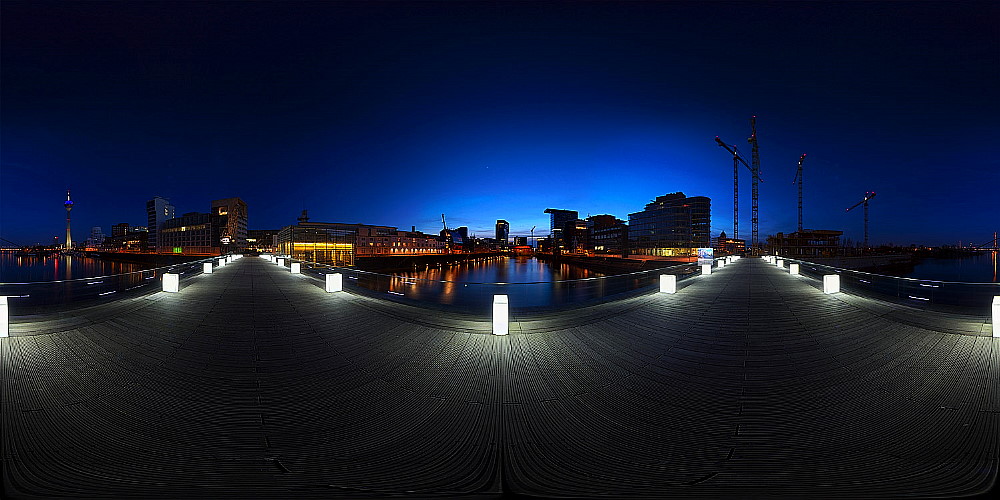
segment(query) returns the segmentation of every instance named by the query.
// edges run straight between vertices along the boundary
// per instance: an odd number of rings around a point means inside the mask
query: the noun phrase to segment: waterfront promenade
[[[346,293],[325,293],[319,282],[256,258],[246,258],[183,283],[180,293],[159,293],[58,315],[13,318],[10,338],[1,339],[4,492],[13,497],[222,497],[499,496],[500,492],[544,496],[740,497],[778,495],[797,497],[950,496],[982,492],[996,479],[1000,436],[1000,342],[981,318],[918,311],[846,294],[824,295],[815,282],[747,257],[710,275],[685,280],[677,294],[651,294],[576,310],[513,317],[509,336],[492,336],[489,319],[428,310]]]

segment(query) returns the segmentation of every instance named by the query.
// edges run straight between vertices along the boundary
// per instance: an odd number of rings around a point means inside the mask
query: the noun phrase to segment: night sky
[[[757,115],[762,167],[760,236],[796,230],[796,188],[792,183],[799,154],[806,153],[804,227],[841,230],[856,242],[863,238],[862,211],[844,212],[871,190],[879,193],[871,203],[871,243],[939,245],[987,241],[1000,226],[1000,162],[995,151],[1000,131],[1000,2],[785,3],[286,3],[2,2],[0,237],[26,245],[63,237],[65,189],[73,189],[73,239],[85,240],[92,225],[145,224],[145,201],[157,194],[171,199],[178,212],[207,212],[213,199],[239,196],[249,204],[250,229],[273,229],[293,223],[303,208],[315,221],[368,223],[437,232],[444,212],[450,227],[465,225],[480,236],[492,236],[496,218],[509,220],[512,234],[548,233],[547,207],[626,218],[656,196],[675,191],[712,197],[713,235],[732,232],[732,159],[714,140],[716,135],[749,155],[749,116]],[[741,168],[740,236],[750,239],[750,175]]]

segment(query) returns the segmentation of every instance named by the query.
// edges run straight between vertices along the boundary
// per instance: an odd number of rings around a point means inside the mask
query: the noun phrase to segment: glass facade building
[[[277,246],[276,250],[281,254],[290,256],[294,259],[343,266],[352,266],[355,262],[355,245],[358,235],[358,224],[352,224],[311,222],[301,222],[296,225],[286,226],[279,231],[276,238]]]
[[[681,192],[660,196],[646,205],[644,211],[629,214],[628,235],[629,249],[632,254],[661,256],[691,256],[696,254],[695,248],[710,248],[711,238],[711,199],[703,196],[687,197]]]

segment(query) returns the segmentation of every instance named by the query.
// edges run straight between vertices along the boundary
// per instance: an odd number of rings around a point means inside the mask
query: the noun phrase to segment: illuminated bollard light
[[[290,268],[291,275],[292,274],[300,274],[300,263],[291,263]]]
[[[994,296],[992,304],[992,318],[993,330],[992,337],[1000,337],[1000,327],[997,325],[1000,324],[1000,296]]]
[[[782,259],[777,259],[776,262],[776,267],[781,268],[785,267],[784,266],[784,260]]]
[[[211,262],[205,262],[207,263],[203,263],[203,273],[206,274],[211,274],[213,271],[213,267]]]
[[[218,266],[220,267],[224,267],[225,265],[225,259],[219,259],[218,262]]]
[[[824,275],[823,278],[824,289],[824,293],[829,294],[838,293],[840,290],[840,275],[834,274],[832,275]]]
[[[325,288],[326,292],[339,292],[343,291],[343,275],[340,273],[331,273],[325,275]]]
[[[710,275],[712,270],[712,268],[711,264],[704,264],[700,267],[702,267],[702,274],[705,275]]]
[[[165,273],[162,277],[162,290],[165,292],[171,292],[175,293],[179,292],[179,275],[175,273]]]
[[[718,261],[718,268],[724,268],[726,264],[726,263],[725,259],[722,259]]]
[[[792,275],[799,275],[799,264],[795,263],[791,263],[790,265],[789,263],[789,274]]]
[[[676,275],[668,274],[660,275],[660,293],[667,293],[671,294],[676,293]]]
[[[7,337],[9,336],[9,312],[7,296],[0,296],[0,338]]]
[[[493,335],[507,335],[509,332],[509,310],[508,295],[494,295],[493,306]]]
[[[278,258],[276,264],[279,266],[284,266],[285,259],[281,258]]]

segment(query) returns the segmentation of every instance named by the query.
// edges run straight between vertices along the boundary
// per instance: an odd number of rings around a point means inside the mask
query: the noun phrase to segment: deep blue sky
[[[805,151],[805,227],[844,230],[848,238],[862,240],[862,213],[844,211],[871,189],[879,194],[871,203],[872,242],[942,244],[987,241],[1000,226],[1000,162],[995,151],[1000,133],[1000,8],[996,2],[785,3],[203,3],[24,3],[2,2],[0,237],[22,243],[47,242],[64,232],[63,193],[74,190],[74,239],[85,239],[92,225],[145,224],[144,202],[155,194],[169,197],[180,212],[208,211],[211,199],[239,196],[249,204],[250,228],[276,228],[292,223],[304,207],[316,221],[361,222],[438,232],[442,212],[451,226],[467,225],[481,236],[492,236],[495,218],[510,220],[512,234],[547,233],[549,207],[626,218],[654,197],[676,191],[713,198],[713,235],[732,232],[732,162],[713,137],[737,144],[748,155],[749,116],[757,115],[763,174],[760,202],[761,236],[796,229],[796,192],[792,180],[799,155]],[[750,238],[750,181],[741,171],[741,237]]]

